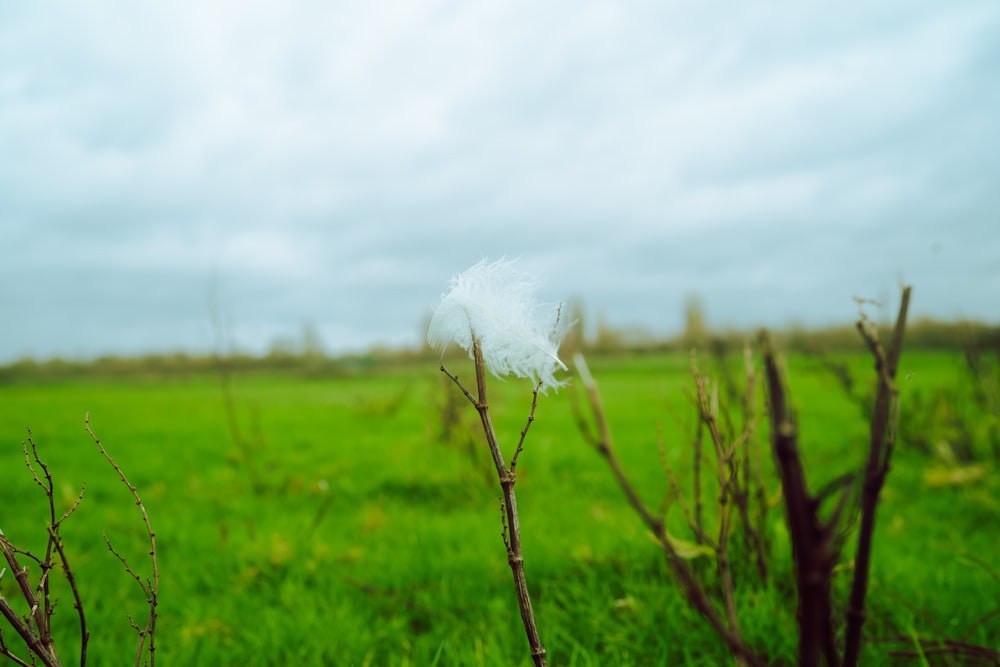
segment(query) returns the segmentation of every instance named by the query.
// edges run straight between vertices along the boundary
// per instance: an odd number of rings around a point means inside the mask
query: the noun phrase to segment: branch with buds
[[[17,583],[28,610],[27,614],[21,615],[16,612],[10,601],[0,594],[0,613],[23,641],[30,657],[30,663],[15,654],[5,641],[0,629],[0,654],[19,665],[34,664],[36,659],[48,667],[61,666],[51,629],[51,620],[56,603],[51,594],[50,574],[56,567],[57,555],[74,599],[74,606],[80,622],[81,649],[80,664],[85,664],[89,634],[81,601],[74,576],[65,552],[60,532],[61,524],[78,508],[83,496],[83,488],[68,510],[60,516],[56,515],[53,479],[48,467],[41,459],[29,428],[27,441],[23,447],[25,465],[46,497],[49,509],[48,536],[44,553],[41,557],[17,547],[0,530],[0,549],[9,568]],[[33,586],[29,578],[29,568],[20,564],[19,555],[34,561],[41,571],[37,583]]]
[[[8,567],[0,567],[0,578],[9,573],[14,577],[28,611],[22,615],[16,610],[14,604],[0,593],[0,614],[23,642],[28,655],[24,658],[7,643],[0,624],[0,655],[18,665],[26,667],[40,663],[48,667],[62,666],[52,634],[51,619],[57,602],[51,594],[51,574],[59,565],[71,592],[80,627],[80,667],[86,665],[89,635],[82,601],[60,532],[63,522],[76,511],[83,498],[83,488],[68,509],[59,517],[56,512],[53,479],[48,467],[41,458],[29,428],[27,441],[23,447],[25,463],[35,482],[42,490],[48,502],[47,540],[44,553],[40,556],[16,546],[0,530],[0,550]],[[149,540],[153,574],[144,581],[104,536],[107,546],[139,584],[146,596],[149,614],[142,628],[130,617],[131,624],[140,637],[134,665],[154,665],[155,646],[154,642],[159,582],[155,536],[143,503],[135,487],[128,481],[119,465],[112,458],[91,429],[88,416],[85,420],[85,428],[106,459],[129,489],[141,512]],[[32,584],[29,568],[21,565],[19,556],[33,561],[40,570],[37,582]]]
[[[440,370],[453,381],[477,410],[503,494],[502,534],[533,662],[538,667],[546,666],[546,652],[540,638],[525,577],[518,512],[515,492],[516,468],[529,429],[534,420],[539,392],[563,384],[555,379],[555,371],[566,368],[557,356],[558,344],[566,329],[557,310],[554,326],[544,326],[536,315],[537,306],[531,297],[533,284],[509,261],[488,262],[484,260],[452,279],[451,290],[443,296],[429,326],[428,342],[442,348],[453,342],[468,351],[473,360],[476,374],[476,395],[468,389],[442,364]],[[513,375],[535,381],[530,412],[509,464],[504,459],[490,415],[486,383],[487,370],[498,376]]]
[[[729,569],[726,543],[729,538],[728,512],[723,507],[717,541],[711,540],[700,521],[689,517],[688,522],[694,535],[701,540],[698,545],[686,545],[668,532],[665,517],[656,514],[643,499],[619,462],[598,386],[582,355],[578,354],[573,359],[589,404],[593,425],[589,423],[580,410],[576,409],[577,424],[584,437],[605,460],[629,503],[649,530],[664,553],[667,565],[688,602],[699,613],[726,644],[740,666],[760,667],[766,663],[742,638],[735,609],[733,586]],[[727,498],[735,492],[735,468],[732,464],[734,451],[745,438],[731,444],[724,444],[721,434],[711,427],[717,416],[717,408],[712,407],[704,390],[704,384],[699,384],[699,419],[710,424],[709,428],[717,456],[718,472],[720,480],[719,498]],[[725,615],[719,612],[707,589],[688,560],[694,554],[702,554],[706,551],[716,557],[723,588]],[[670,469],[665,466],[675,494],[686,507]],[[701,378],[694,367],[696,380]],[[712,542],[712,547],[701,542]]]
[[[888,473],[898,422],[898,394],[895,378],[901,351],[911,290],[905,286],[899,313],[888,346],[883,346],[875,327],[863,313],[857,327],[875,360],[878,389],[871,414],[867,465],[864,470],[839,476],[817,492],[810,491],[799,441],[796,413],[789,392],[783,366],[766,333],[761,337],[772,453],[781,485],[797,590],[798,664],[802,666],[854,667],[859,660],[876,511],[881,490]],[[698,544],[687,545],[670,536],[663,515],[655,515],[628,478],[617,458],[598,388],[581,354],[573,358],[593,416],[588,422],[577,407],[576,418],[583,436],[606,461],[626,498],[665,552],[669,567],[686,598],[731,650],[737,665],[766,665],[766,657],[758,654],[741,638],[732,565],[727,545],[734,526],[740,526],[762,582],[769,580],[762,518],[767,506],[762,479],[749,448],[757,433],[756,378],[748,347],[744,352],[746,387],[743,399],[744,423],[742,432],[735,430],[727,413],[719,409],[718,384],[710,384],[691,357],[699,429],[694,440],[693,514],[675,477],[664,462],[671,489]],[[838,645],[832,594],[833,575],[847,535],[844,518],[853,514],[857,501],[854,486],[861,485],[860,522],[850,597],[847,606],[843,653]],[[719,527],[715,537],[706,530],[702,512],[702,457],[703,433],[714,451]],[[706,549],[716,560],[722,613],[699,574],[685,559],[678,545],[686,546],[689,553],[700,556]],[[756,491],[760,508],[755,519],[751,514],[750,500]],[[824,502],[832,498],[833,510],[821,514]]]

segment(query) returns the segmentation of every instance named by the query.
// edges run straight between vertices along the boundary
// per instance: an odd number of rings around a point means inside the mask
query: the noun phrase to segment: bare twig
[[[240,427],[232,386],[232,373],[227,359],[221,355],[216,355],[216,360],[227,426],[232,440],[246,469],[250,481],[251,487],[255,494],[260,494],[264,488],[263,480],[256,466],[254,454],[250,443]]]
[[[724,605],[726,612],[729,629],[736,639],[742,642],[735,602],[735,595],[730,564],[728,548],[730,529],[730,500],[736,481],[736,469],[733,463],[733,448],[726,446],[718,425],[718,385],[713,383],[711,397],[708,393],[707,379],[699,373],[696,361],[696,356],[692,351],[691,360],[691,368],[697,391],[697,405],[700,419],[708,431],[715,451],[718,494],[717,500],[719,508],[719,528],[715,549]],[[737,664],[742,664],[742,656],[737,655]]]
[[[262,493],[265,487],[262,477],[257,467],[252,444],[241,428],[232,386],[232,377],[233,373],[230,363],[230,352],[224,349],[227,338],[214,287],[211,296],[211,323],[216,342],[216,349],[213,356],[218,374],[227,428],[248,475],[252,491],[258,495]],[[254,428],[255,443],[258,447],[263,444],[263,438],[258,429]]]
[[[74,512],[82,500],[83,489],[66,512],[59,517],[56,513],[53,479],[50,470],[41,458],[29,428],[27,442],[23,444],[24,461],[34,480],[46,497],[49,511],[45,552],[42,557],[15,547],[0,530],[0,549],[17,583],[28,609],[27,615],[20,616],[0,593],[0,612],[25,643],[32,665],[36,658],[46,665],[52,667],[60,664],[51,630],[51,619],[56,605],[51,595],[50,574],[55,567],[54,556],[58,554],[64,575],[69,583],[81,628],[81,667],[85,665],[89,633],[77,585],[59,534],[61,523]],[[40,572],[37,585],[31,586],[28,568],[21,566],[17,558],[18,554],[28,557],[38,565]],[[0,637],[0,654],[19,664],[28,664],[13,652]]]
[[[665,453],[665,444],[663,438],[662,429],[658,429],[658,442],[661,460],[661,466],[664,470],[667,476],[671,492],[681,508],[690,529],[695,536],[697,544],[707,544],[714,550],[715,546],[710,537],[702,532],[700,527],[695,521],[691,514],[686,500],[676,477],[667,463]]]
[[[911,637],[900,637],[882,642],[916,645],[914,649],[899,649],[889,650],[888,654],[895,657],[916,658],[932,656],[950,656],[958,658],[966,658],[959,664],[996,665],[1000,664],[1000,651],[992,648],[950,639],[935,640],[915,636]],[[956,664],[950,661],[946,664]]]
[[[768,580],[768,570],[763,537],[767,507],[766,498],[760,505],[756,523],[750,516],[750,499],[753,487],[756,485],[758,496],[765,497],[765,492],[761,469],[757,435],[758,419],[756,408],[756,378],[750,345],[746,343],[744,347],[744,372],[746,380],[746,386],[743,398],[743,433],[741,437],[744,441],[741,474],[742,484],[735,494],[735,501],[738,507],[743,524],[747,543],[754,555],[758,573],[762,583]]]
[[[3,636],[2,629],[0,629],[0,656],[4,656],[16,664],[22,667],[33,667],[30,663],[26,662],[18,656],[12,653],[5,641]]]
[[[75,577],[69,564],[61,537],[58,532],[58,527],[49,526],[50,538],[59,556],[63,567],[63,571],[71,590],[74,601],[74,608],[77,612],[80,628],[81,645],[80,650],[80,667],[85,667],[87,655],[87,649],[89,638],[84,610],[81,597],[77,586]],[[74,508],[78,505],[83,491],[74,504]]]
[[[767,493],[767,487],[764,480],[760,438],[755,428],[748,442],[748,449],[752,449],[750,470],[747,476],[748,480],[752,479],[754,490],[753,494],[757,513],[756,527],[759,538],[758,543],[760,551],[759,556],[766,561],[765,554],[769,553],[769,545],[766,541],[768,534],[764,529],[767,525],[767,517],[770,508]],[[748,379],[747,402],[754,415],[754,423],[756,423],[756,402],[756,390],[751,392],[750,386],[756,387],[756,381],[750,382],[749,378],[755,378],[749,346],[745,349],[745,361]],[[762,579],[766,579],[767,571],[762,569]]]
[[[511,475],[515,474],[517,460],[523,449],[523,445],[528,431],[534,421],[537,404],[538,394],[541,387],[541,382],[538,382],[533,391],[531,407],[527,421],[520,433],[520,437],[514,453],[512,456],[509,468]]]
[[[962,551],[961,556],[971,561],[980,567],[996,582],[1000,585],[1000,573],[988,562],[983,558],[973,553],[966,551]]]
[[[29,616],[23,617],[17,613],[6,599],[0,594],[0,613],[7,621],[24,642],[30,654],[36,656],[48,667],[59,667],[61,664],[56,654],[50,634],[43,634],[43,629],[48,633],[48,623],[38,621],[44,618],[44,610],[39,607],[39,602],[28,578],[28,569],[21,566],[17,558],[18,551],[0,530],[0,549],[20,589],[29,610]],[[4,643],[2,654],[12,659],[17,659]],[[25,664],[22,660],[20,664]]]
[[[744,539],[748,548],[754,555],[758,574],[762,583],[767,583],[768,573],[766,549],[763,536],[765,531],[767,512],[767,505],[763,474],[760,468],[760,451],[757,430],[759,419],[757,412],[757,376],[754,370],[753,357],[748,341],[743,348],[743,372],[746,383],[743,396],[743,432],[740,438],[743,442],[742,474],[736,477],[743,482],[733,494],[743,522]],[[756,520],[751,515],[750,503],[755,484],[757,488],[757,496],[760,500]]]
[[[695,438],[693,442],[693,491],[695,499],[695,513],[696,537],[705,535],[703,516],[702,469],[704,421],[700,417],[697,421],[697,427]]]
[[[509,468],[505,464],[490,416],[486,388],[486,368],[480,343],[474,337],[472,348],[477,380],[477,397],[473,395],[442,363],[441,370],[456,383],[478,412],[503,493],[503,535],[509,563],[513,576],[522,619],[529,644],[532,659],[536,667],[546,667],[546,651],[541,641],[534,615],[525,576],[520,534],[519,519],[514,488],[516,478],[514,471],[527,431],[533,422],[539,386],[535,386],[531,410],[527,423],[523,430]]]
[[[79,507],[84,495],[83,488],[65,512],[57,517],[53,480],[49,469],[40,456],[29,428],[27,441],[23,448],[25,464],[36,483],[46,496],[49,512],[46,547],[42,557],[15,547],[0,530],[0,549],[30,611],[24,616],[18,614],[0,593],[0,613],[25,643],[30,662],[14,654],[0,632],[0,655],[19,665],[34,665],[39,661],[48,667],[60,667],[60,663],[51,631],[51,620],[55,606],[50,589],[50,574],[56,567],[56,555],[71,592],[80,627],[80,667],[86,666],[89,636],[81,595],[60,534],[61,524]],[[144,506],[136,490],[90,428],[88,415],[85,419],[85,429],[131,493],[141,511],[150,541],[150,555],[153,565],[153,578],[143,580],[108,543],[109,548],[121,561],[130,575],[135,578],[146,595],[150,611],[145,626],[141,628],[130,618],[130,622],[141,636],[135,664],[154,665],[156,611],[159,579],[154,533]],[[40,572],[37,585],[31,586],[28,568],[20,565],[18,555],[27,556],[39,566]],[[144,643],[148,639],[148,659],[143,662]],[[3,567],[0,577],[7,572]]]
[[[754,667],[761,667],[765,662],[745,644],[735,628],[731,628],[719,613],[689,565],[679,554],[667,532],[664,521],[651,512],[629,480],[616,456],[597,384],[590,373],[583,355],[576,354],[573,360],[588,397],[596,431],[592,431],[579,415],[581,430],[595,449],[605,460],[630,504],[646,526],[653,534],[666,557],[668,567],[680,586],[682,592],[688,601],[702,616],[727,645],[739,662],[745,661]]]
[[[136,666],[147,664],[151,667],[155,665],[155,638],[159,585],[159,574],[155,535],[147,511],[135,486],[131,484],[121,468],[109,454],[90,426],[88,413],[85,417],[85,429],[99,449],[103,456],[118,474],[121,481],[130,491],[141,513],[149,541],[150,548],[148,554],[151,560],[152,578],[143,579],[127,562],[123,556],[114,549],[106,535],[105,540],[109,549],[121,562],[129,575],[134,578],[145,595],[149,611],[145,622],[141,629],[133,620],[133,624],[139,635],[139,641],[134,662]],[[143,660],[147,639],[148,641],[148,657]]]
[[[52,557],[54,545],[51,530],[58,527],[55,515],[54,487],[51,474],[46,464],[40,459],[29,427],[27,443],[23,445],[25,462],[37,485],[44,491],[49,507],[49,529],[44,556],[40,559],[36,559],[42,569],[36,591],[41,598],[41,607],[37,601],[30,605],[39,637],[47,644],[53,655],[55,654],[50,625],[52,607],[48,574],[54,565]],[[44,483],[31,462],[32,458],[42,472]],[[29,459],[29,445],[31,454]]]

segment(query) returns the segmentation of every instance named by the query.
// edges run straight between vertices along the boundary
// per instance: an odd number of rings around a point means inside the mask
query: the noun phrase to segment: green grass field
[[[217,376],[0,384],[0,528],[18,546],[40,551],[45,543],[46,499],[25,467],[21,450],[27,427],[54,475],[60,509],[67,509],[85,483],[84,501],[62,530],[92,630],[88,665],[130,665],[136,641],[127,616],[145,617],[144,596],[104,544],[103,532],[141,573],[149,572],[145,528],[132,498],[84,430],[84,416],[141,494],[156,532],[161,577],[157,660],[170,665],[530,665],[501,535],[499,491],[471,404],[462,402],[460,430],[451,445],[442,444],[442,405],[455,389],[431,362],[398,369],[326,378],[235,375],[232,396],[246,445],[237,447],[227,422]],[[518,494],[526,572],[543,641],[552,665],[711,665],[731,663],[728,652],[670,583],[662,553],[624,501],[604,462],[584,442],[572,417],[573,390],[542,395],[518,468]],[[1000,650],[1000,475],[993,460],[970,481],[936,486],[927,480],[948,473],[945,461],[899,442],[878,518],[863,665],[921,663],[889,656],[890,649],[913,649],[898,638],[952,639]],[[692,385],[685,356],[635,356],[592,360],[622,462],[649,503],[657,507],[668,488],[658,452],[657,431],[662,428],[670,467],[684,477],[694,413],[684,393]],[[789,377],[812,487],[861,465],[867,446],[867,426],[860,411],[813,359],[792,358]],[[795,663],[795,606],[780,503],[771,513],[775,579],[771,585],[740,587],[741,628],[747,641],[776,665]],[[912,393],[960,381],[960,354],[904,353],[900,369],[903,421]],[[528,414],[532,389],[525,381],[491,382],[493,418],[508,458]],[[64,588],[56,616],[64,663],[73,664],[78,620]],[[846,359],[866,381],[871,361],[860,356]],[[18,599],[12,576],[0,580],[3,596]],[[673,507],[670,530],[684,535],[683,516]],[[462,360],[451,368],[471,381],[471,364]],[[778,489],[769,457],[764,458],[773,492]],[[471,454],[464,444],[466,431],[475,438]],[[848,550],[841,584],[848,585]]]

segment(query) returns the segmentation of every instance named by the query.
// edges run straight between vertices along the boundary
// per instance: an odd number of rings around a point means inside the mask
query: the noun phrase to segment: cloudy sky
[[[915,314],[1000,321],[1000,5],[996,2],[740,3],[387,0],[353,3],[312,0],[142,3],[99,1],[0,4],[0,360],[214,348],[213,312],[238,346],[258,352],[313,325],[331,351],[359,350],[373,344],[416,345],[422,323],[453,275],[484,257],[520,257],[522,268],[538,275],[543,300],[580,298],[596,319],[668,335],[681,329],[684,299],[698,293],[714,326],[848,323],[856,314],[853,295],[895,301],[900,279],[913,284]]]

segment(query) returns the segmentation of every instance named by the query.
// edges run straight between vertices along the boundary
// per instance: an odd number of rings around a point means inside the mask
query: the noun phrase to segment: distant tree
[[[561,318],[565,318],[566,322],[571,324],[562,341],[560,349],[565,356],[571,358],[572,354],[583,351],[586,343],[586,322],[584,305],[580,298],[576,297],[564,302],[561,312]]]
[[[318,329],[314,323],[308,321],[303,324],[301,342],[303,355],[308,358],[322,358],[326,356],[326,349],[321,335]]]
[[[684,316],[685,326],[683,336],[684,344],[689,347],[702,347],[706,343],[709,333],[705,318],[703,302],[697,293],[689,293],[685,300],[684,309]]]
[[[623,337],[620,331],[612,326],[608,321],[605,314],[599,315],[594,341],[594,345],[595,350],[603,352],[618,351],[622,350],[625,346]]]

